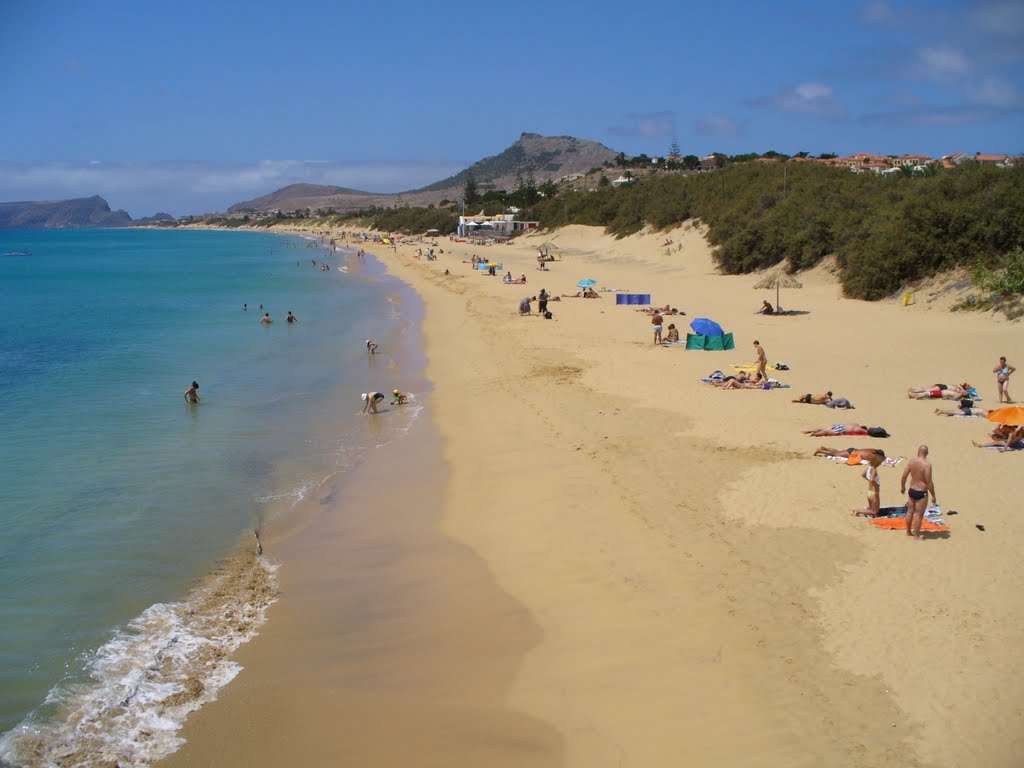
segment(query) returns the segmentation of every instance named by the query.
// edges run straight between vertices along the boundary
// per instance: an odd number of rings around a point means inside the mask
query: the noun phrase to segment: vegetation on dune
[[[870,301],[892,295],[918,280],[958,267],[968,269],[989,298],[966,303],[965,307],[1015,306],[1024,294],[1024,162],[1007,169],[967,162],[956,168],[885,174],[859,173],[805,161],[743,162],[721,156],[722,166],[708,173],[647,173],[617,187],[602,179],[592,191],[559,190],[551,181],[538,185],[531,174],[519,176],[514,190],[481,189],[472,173],[466,176],[461,201],[444,201],[440,207],[399,207],[330,215],[320,221],[343,226],[357,222],[385,231],[421,234],[433,228],[446,235],[455,231],[459,211],[501,214],[515,206],[520,219],[535,220],[548,230],[570,224],[596,225],[621,238],[647,227],[660,231],[697,219],[706,225],[717,263],[725,273],[745,273],[782,264],[790,272],[811,268],[827,256],[835,255],[845,295]],[[302,211],[259,222],[263,226],[312,215]]]
[[[859,174],[814,163],[737,163],[710,173],[685,176],[661,174],[618,187],[601,186],[594,192],[567,193],[538,202],[532,209],[543,226],[551,228],[573,223],[602,226],[610,233],[623,237],[645,227],[664,230],[694,218],[706,223],[717,262],[726,273],[744,273],[783,263],[790,272],[812,267],[828,254],[837,256],[844,292],[851,297],[874,300],[893,294],[911,282],[959,266],[1002,271],[1012,250],[1024,242],[1024,166],[1005,169],[969,162],[953,170],[885,175]]]

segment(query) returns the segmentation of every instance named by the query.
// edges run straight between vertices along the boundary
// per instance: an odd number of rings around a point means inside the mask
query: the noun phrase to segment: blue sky
[[[664,154],[674,138],[686,154],[805,151],[948,154],[955,151],[1024,154],[1024,1],[902,2],[898,0],[683,3],[662,0],[445,4],[417,2],[191,2],[0,0],[0,42],[4,63],[0,86],[0,200],[53,199],[98,194],[137,217],[163,210],[176,215],[218,210],[297,180],[382,192],[400,192],[438,180],[512,144],[522,132],[590,138],[627,154]]]

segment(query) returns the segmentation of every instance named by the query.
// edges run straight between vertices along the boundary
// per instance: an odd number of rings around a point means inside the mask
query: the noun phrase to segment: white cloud
[[[739,124],[727,117],[719,115],[710,115],[697,121],[695,125],[695,131],[698,135],[707,136],[736,136],[744,134],[743,126]]]
[[[836,118],[845,116],[847,110],[837,101],[835,89],[830,85],[819,83],[803,83],[793,87],[784,89],[771,96],[751,102],[756,106],[769,107],[783,111],[801,113],[819,117]]]
[[[1019,43],[1021,36],[1024,36],[1024,5],[1018,0],[997,0],[993,2],[981,2],[967,12],[970,25],[983,35],[1004,38],[1014,38]]]
[[[943,80],[965,76],[971,71],[971,66],[966,57],[961,51],[949,45],[938,47],[924,47],[916,50],[916,72],[924,77]]]
[[[174,164],[119,164],[92,160],[81,164],[63,163],[24,164],[0,162],[0,201],[59,199],[100,195],[114,208],[125,208],[135,218],[162,211],[177,215],[223,210],[237,202],[266,194],[286,185],[299,182],[339,186],[371,192],[400,192],[426,185],[451,175],[464,167],[445,164],[346,164],[311,160],[289,160],[218,166],[198,163]]]
[[[865,3],[858,9],[860,17],[867,23],[876,24],[884,24],[890,22],[895,16],[895,12],[886,0],[872,0]]]
[[[1024,102],[1020,91],[1011,83],[999,77],[991,76],[984,79],[978,83],[969,85],[967,89],[967,98],[971,103],[994,107],[1009,108],[1020,107]]]
[[[926,106],[921,108],[893,112],[869,114],[862,118],[863,122],[887,125],[921,125],[933,127],[948,127],[975,123],[990,122],[1000,117],[998,111],[989,107],[979,106],[975,107],[965,106]]]
[[[675,135],[675,120],[672,112],[663,111],[654,113],[638,114],[631,114],[624,116],[628,124],[611,126],[609,132],[618,136],[625,136],[649,139],[662,139],[671,137]]]

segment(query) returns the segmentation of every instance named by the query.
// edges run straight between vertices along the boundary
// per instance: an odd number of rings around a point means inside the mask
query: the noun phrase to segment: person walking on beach
[[[183,394],[185,402],[189,404],[198,404],[201,398],[199,396],[197,391],[199,387],[199,382],[193,381],[190,387],[186,389]]]
[[[927,498],[930,492],[933,505],[937,502],[932,473],[932,466],[928,460],[929,449],[927,445],[921,444],[918,450],[917,456],[909,462],[901,478],[901,493],[908,493],[908,510],[906,518],[906,535],[918,540],[922,539],[920,531],[927,506]],[[908,477],[910,481],[908,490]]]
[[[657,309],[652,314],[651,322],[653,331],[653,343],[656,345],[661,344],[662,340],[662,335],[663,317]]]
[[[993,369],[993,373],[997,373],[997,383],[999,402],[1012,403],[1008,390],[1008,383],[1010,375],[1017,369],[1008,363],[1005,356],[999,357],[999,364]]]
[[[264,325],[268,325],[273,322],[268,312],[265,312],[260,322]]]
[[[767,363],[766,354],[758,339],[753,342],[757,355],[757,359],[756,363],[757,367],[757,372],[756,381],[762,381],[766,379],[766,367]]]
[[[377,403],[384,400],[385,396],[379,392],[370,392],[368,393],[363,393],[361,396],[363,403],[362,413],[378,413],[377,407]]]

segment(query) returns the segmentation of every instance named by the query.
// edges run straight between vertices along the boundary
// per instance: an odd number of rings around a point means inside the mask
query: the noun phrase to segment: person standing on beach
[[[260,322],[264,325],[268,325],[273,322],[268,312],[265,312]]]
[[[663,318],[659,311],[656,308],[651,318],[651,322],[653,331],[653,343],[657,345],[662,343],[662,334]]]
[[[186,389],[183,394],[185,402],[189,404],[198,404],[201,398],[199,396],[197,391],[199,387],[199,382],[193,381],[190,387]]]
[[[547,310],[547,306],[550,296],[544,287],[542,288],[538,295],[538,312],[543,315]]]
[[[999,364],[993,369],[993,373],[997,373],[997,383],[999,402],[1012,403],[1008,390],[1008,383],[1010,375],[1017,369],[1007,362],[1006,356],[999,357]]]
[[[762,381],[766,379],[766,367],[767,363],[766,358],[766,354],[764,350],[757,339],[753,342],[757,355],[757,372],[756,381]]]
[[[927,445],[921,444],[918,450],[917,456],[909,462],[901,478],[901,493],[908,493],[908,510],[906,518],[906,535],[921,541],[921,535],[920,531],[927,506],[927,498],[930,492],[933,505],[937,502],[932,473],[932,466],[928,460],[929,449]],[[908,477],[910,481],[909,490],[907,486]]]

